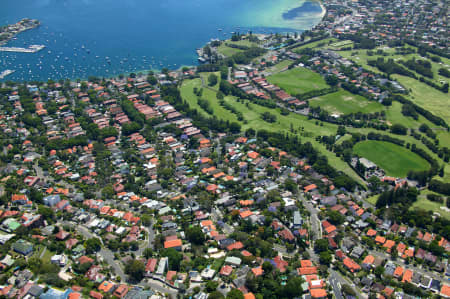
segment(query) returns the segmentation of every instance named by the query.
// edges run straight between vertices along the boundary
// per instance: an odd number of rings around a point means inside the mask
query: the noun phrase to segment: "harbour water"
[[[20,34],[4,46],[26,48],[32,45],[45,45],[45,49],[34,53],[0,52],[0,71],[10,69],[15,71],[2,80],[26,81],[70,78],[73,79],[91,76],[111,76],[123,73],[137,72],[141,70],[166,68],[175,69],[185,65],[193,65],[197,63],[196,48],[200,47],[213,38],[227,39],[233,31],[261,33],[296,31],[300,32],[317,24],[322,16],[322,9],[318,2],[307,0],[131,0],[124,1],[110,0],[15,0],[0,2],[0,25],[14,23],[23,18],[31,18],[40,20],[42,26]]]

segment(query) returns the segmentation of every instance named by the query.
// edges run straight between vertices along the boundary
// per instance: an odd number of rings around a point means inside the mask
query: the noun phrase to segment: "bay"
[[[41,44],[47,47],[38,53],[22,53],[0,52],[0,70],[11,69],[16,71],[4,79],[17,81],[48,80],[86,78],[91,75],[108,77],[119,74],[151,69],[157,70],[163,68],[176,69],[184,65],[194,65],[198,62],[195,50],[214,38],[227,39],[234,31],[261,33],[302,31],[310,28],[318,23],[322,16],[322,8],[318,2],[305,0],[78,0],[8,0],[0,2],[0,25],[15,23],[23,18],[40,19],[41,26],[18,35],[16,39],[10,41],[7,46],[27,47],[33,44]]]

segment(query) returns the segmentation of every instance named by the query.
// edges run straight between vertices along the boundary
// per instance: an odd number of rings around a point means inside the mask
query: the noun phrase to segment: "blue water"
[[[27,47],[32,44],[43,44],[47,48],[37,53],[20,53],[0,52],[0,72],[8,68],[16,71],[4,80],[26,81],[70,78],[73,79],[91,76],[112,76],[122,73],[137,72],[141,70],[168,68],[175,69],[185,65],[193,65],[197,63],[195,49],[202,46],[212,38],[227,39],[233,31],[261,33],[296,31],[302,31],[310,28],[320,21],[321,8],[318,3],[305,0],[138,0],[5,0],[0,2],[0,25],[14,23],[25,17],[40,20],[42,25],[35,29],[19,34],[16,39],[9,42],[7,46]]]

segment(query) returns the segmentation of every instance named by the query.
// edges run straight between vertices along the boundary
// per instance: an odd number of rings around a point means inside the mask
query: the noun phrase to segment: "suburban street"
[[[305,197],[301,196],[297,197],[300,199],[302,203],[309,212],[310,214],[310,224],[313,234],[312,238],[314,241],[320,238],[322,234],[320,221],[319,220],[318,215],[318,211]]]
[[[331,270],[330,271],[329,283],[330,283],[333,290],[334,296],[335,294],[336,299],[344,299],[344,297],[343,297],[340,289],[338,284],[339,280],[338,276],[337,276],[335,271]]]

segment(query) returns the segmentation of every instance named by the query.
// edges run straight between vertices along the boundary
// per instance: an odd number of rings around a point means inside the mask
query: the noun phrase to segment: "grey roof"
[[[36,284],[32,285],[28,292],[28,294],[33,296],[35,297],[39,297],[43,292],[43,288],[42,288],[38,285],[34,285]]]

